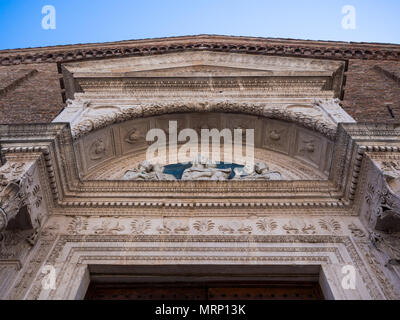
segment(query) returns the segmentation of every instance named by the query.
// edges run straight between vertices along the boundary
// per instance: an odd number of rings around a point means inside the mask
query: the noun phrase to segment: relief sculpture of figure
[[[211,162],[206,159],[202,159],[198,156],[193,162],[190,167],[185,169],[180,180],[189,181],[202,181],[206,180],[217,181],[224,181],[230,179],[232,172],[232,168],[218,168],[217,164]],[[156,181],[173,181],[178,179],[172,174],[164,173],[164,166],[156,164],[154,165],[147,161],[144,161],[139,164],[137,169],[130,170],[126,171],[122,179],[123,180]],[[234,168],[235,175],[232,180],[281,180],[283,179],[279,171],[271,171],[265,163],[259,162],[252,166],[244,168]]]
[[[213,181],[227,180],[231,173],[231,169],[220,169],[216,168],[216,164],[207,163],[205,164],[196,161],[191,167],[185,170],[182,176],[182,180],[215,180]]]
[[[282,180],[282,177],[279,171],[270,171],[268,166],[264,163],[260,162],[254,164],[253,171],[248,174],[246,174],[241,168],[237,168],[233,171],[235,171],[235,176],[232,180]],[[243,175],[244,172],[245,174]]]
[[[172,180],[177,180],[173,175],[163,173],[163,167],[159,165],[152,165],[149,161],[145,160],[139,164],[138,168],[136,169],[126,171],[125,175],[123,176],[122,180],[132,180],[151,181]]]

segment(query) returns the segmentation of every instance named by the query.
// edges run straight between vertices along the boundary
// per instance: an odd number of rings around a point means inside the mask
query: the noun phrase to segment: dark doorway
[[[320,300],[324,299],[318,283],[313,282],[289,283],[274,283],[252,284],[240,283],[213,283],[192,285],[186,284],[181,284],[178,286],[175,284],[155,283],[147,284],[100,284],[92,283],[89,287],[85,300],[226,300]]]
[[[95,266],[90,268],[91,281],[85,297],[86,300],[323,300],[324,296],[318,281],[319,267],[279,266],[188,266],[138,266],[134,267],[122,266]]]

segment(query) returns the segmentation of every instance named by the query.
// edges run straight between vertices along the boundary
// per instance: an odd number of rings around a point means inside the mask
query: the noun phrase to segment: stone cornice
[[[183,181],[178,182],[160,181],[139,182],[135,181],[85,181],[80,178],[73,148],[73,142],[69,126],[65,124],[50,124],[46,125],[0,125],[0,134],[1,151],[6,158],[16,154],[21,154],[42,152],[50,186],[52,190],[54,206],[58,213],[68,214],[68,210],[75,214],[79,211],[83,214],[101,214],[102,207],[105,215],[109,214],[110,208],[118,208],[119,215],[125,215],[135,207],[138,213],[154,214],[162,209],[167,215],[180,213],[188,215],[193,210],[205,212],[209,211],[219,215],[231,214],[233,209],[239,209],[237,214],[243,214],[243,208],[247,213],[260,214],[267,212],[284,212],[293,213],[293,210],[310,214],[334,212],[338,214],[354,214],[352,207],[358,188],[361,167],[366,152],[373,151],[396,153],[400,151],[397,126],[393,124],[340,124],[337,138],[335,155],[329,181],[255,181],[249,182]]]
[[[220,183],[203,181],[199,182],[183,181],[171,184],[166,181],[157,182],[117,181],[85,181],[80,178],[72,145],[72,138],[69,127],[64,124],[49,124],[47,125],[4,125],[0,126],[0,131],[4,135],[0,136],[1,152],[7,157],[16,154],[21,154],[35,152],[42,152],[44,157],[50,187],[52,191],[54,206],[60,208],[92,208],[98,211],[100,207],[107,208],[138,208],[141,213],[145,207],[149,210],[163,208],[175,210],[179,209],[190,210],[195,208],[209,210],[221,209],[221,214],[231,212],[231,208],[254,208],[262,211],[267,210],[298,208],[314,208],[326,211],[330,209],[339,212],[337,208],[345,206],[343,202],[337,200],[334,189],[328,181],[314,182],[284,181],[274,184],[270,181]],[[240,197],[240,201],[230,201],[228,195]],[[34,131],[38,130],[38,134],[35,138]],[[82,197],[86,197],[85,201],[81,201]],[[296,199],[296,193],[301,199]],[[15,139],[11,138],[15,133]]]
[[[383,60],[400,60],[400,45],[333,42],[327,42],[292,40],[281,39],[211,36],[197,36],[141,40],[94,44],[63,46],[40,48],[9,50],[0,51],[0,65],[77,61],[100,58],[156,54],[170,52],[178,52],[190,50],[208,50],[224,52],[251,53],[269,55],[319,58],[328,59],[360,59]]]

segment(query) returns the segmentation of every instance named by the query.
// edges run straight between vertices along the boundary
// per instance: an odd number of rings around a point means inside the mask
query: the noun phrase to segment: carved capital
[[[399,236],[376,233],[374,232],[370,234],[370,240],[372,244],[382,256],[385,262],[385,266],[400,266],[400,238]]]
[[[29,215],[28,219],[23,218],[21,224],[18,222],[12,226],[13,229],[18,228],[26,229],[27,227],[37,228],[40,224],[42,217],[46,210],[42,205],[43,201],[43,196],[37,170],[37,160],[31,160],[22,162],[18,159],[14,159],[6,162],[0,169],[0,232],[4,232],[7,228],[12,220],[21,212],[21,209],[26,208],[23,212]]]
[[[379,158],[374,160],[368,155],[366,160],[368,164],[366,167],[369,170],[365,173],[367,182],[365,187],[364,204],[364,208],[361,208],[361,214],[366,216],[369,221],[370,227],[374,230],[391,233],[400,231],[400,174],[396,171],[397,161],[392,160],[388,161],[382,156]]]

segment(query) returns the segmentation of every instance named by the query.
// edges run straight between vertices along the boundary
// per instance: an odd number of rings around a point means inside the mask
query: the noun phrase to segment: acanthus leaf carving
[[[385,266],[394,265],[400,265],[400,237],[395,235],[391,235],[374,232],[371,232],[369,238],[372,244],[383,256],[386,262]]]
[[[151,221],[147,219],[134,219],[131,223],[131,229],[134,234],[143,234],[148,230],[151,228]]]
[[[341,230],[341,227],[340,222],[332,218],[330,219],[321,219],[319,222],[320,227],[326,231],[335,233]]]
[[[3,189],[0,193],[0,210],[1,214],[0,225],[0,232],[3,232],[7,226],[9,221],[15,218],[19,211],[27,202],[29,194],[26,193],[23,183],[19,181],[10,181]]]

